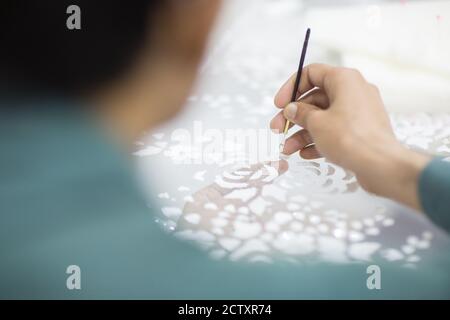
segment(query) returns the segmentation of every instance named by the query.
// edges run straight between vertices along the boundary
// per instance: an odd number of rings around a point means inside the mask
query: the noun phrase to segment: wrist
[[[431,159],[430,156],[413,151],[403,146],[398,142],[394,142],[387,145],[383,145],[379,150],[370,150],[363,158],[366,162],[365,169],[355,173],[365,189],[377,195],[395,200],[414,208],[420,210],[420,202],[418,196],[418,183],[420,175],[422,171]]]

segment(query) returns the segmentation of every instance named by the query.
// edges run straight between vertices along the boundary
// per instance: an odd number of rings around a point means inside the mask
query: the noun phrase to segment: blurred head
[[[220,0],[77,0],[67,1],[3,0],[0,5],[0,84],[1,88],[24,95],[59,95],[83,101],[110,123],[122,135],[133,138],[141,132],[171,117],[179,111],[195,79],[196,71],[204,50],[208,35],[218,11]],[[73,3],[81,8],[81,30],[68,30],[66,20],[71,15],[65,12]]]

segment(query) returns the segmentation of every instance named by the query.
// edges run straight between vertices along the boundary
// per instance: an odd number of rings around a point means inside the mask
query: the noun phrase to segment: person
[[[209,32],[220,7],[220,1],[193,0],[189,1],[76,1],[81,10],[81,30],[68,30],[66,24],[68,1],[46,2],[7,0],[0,5],[0,40],[4,49],[0,51],[0,299],[105,299],[109,298],[194,299],[371,298],[450,298],[450,259],[447,253],[432,256],[415,270],[375,261],[364,264],[335,265],[326,263],[299,266],[280,261],[272,264],[244,264],[212,260],[202,251],[165,233],[154,222],[150,212],[156,208],[143,199],[132,176],[127,151],[138,136],[178,113],[193,83]],[[355,171],[360,182],[368,190],[418,207],[422,205],[440,226],[447,227],[445,192],[448,188],[448,165],[405,150],[395,141],[379,95],[357,72],[323,65],[307,66],[300,92],[318,86],[314,94],[284,108],[283,115],[305,128],[287,141],[285,153],[300,150],[302,157],[311,158],[321,155],[338,164]],[[368,264],[377,264],[382,272],[382,290],[368,290]],[[285,107],[286,95],[293,83],[289,80],[276,97],[276,106]],[[380,177],[393,182],[388,186],[378,185]],[[78,281],[72,279],[72,270],[78,270]],[[279,128],[280,114],[271,124]],[[419,183],[420,196],[415,195]],[[411,291],[411,284],[420,289]]]

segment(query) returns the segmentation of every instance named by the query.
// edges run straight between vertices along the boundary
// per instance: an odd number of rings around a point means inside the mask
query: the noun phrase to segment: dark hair
[[[0,83],[21,88],[49,90],[67,94],[79,93],[101,84],[118,76],[130,63],[144,42],[150,27],[149,23],[163,0],[74,0],[70,1],[64,0],[2,0],[0,7]],[[69,30],[65,24],[70,15],[66,11],[70,5],[77,5],[81,10],[81,30]]]

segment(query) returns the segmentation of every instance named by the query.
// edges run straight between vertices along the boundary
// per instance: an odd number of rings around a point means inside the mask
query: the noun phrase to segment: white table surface
[[[156,198],[159,204],[149,207],[149,214],[168,231],[184,239],[196,242],[216,259],[230,259],[235,261],[266,262],[282,259],[298,263],[323,260],[344,263],[349,263],[381,259],[409,267],[420,267],[420,263],[441,250],[447,250],[450,243],[449,237],[416,212],[394,202],[371,195],[360,188],[352,174],[324,160],[306,161],[294,155],[288,159],[289,169],[281,174],[268,165],[260,164],[277,158],[278,136],[270,132],[267,125],[276,112],[272,98],[280,85],[296,68],[305,27],[302,23],[303,7],[274,1],[260,1],[258,5],[228,7],[221,23],[215,33],[200,73],[200,78],[181,115],[169,123],[146,135],[136,143],[135,157],[139,179],[150,204]],[[422,112],[390,114],[398,138],[409,146],[450,157],[450,113],[429,114]],[[334,62],[315,42],[313,30],[311,46],[307,56],[308,61]],[[233,133],[242,138],[246,130],[256,133],[257,141],[234,141]]]

